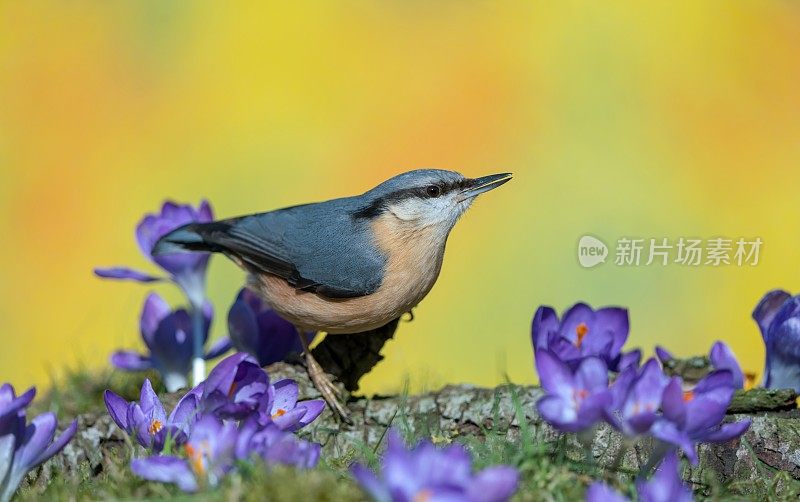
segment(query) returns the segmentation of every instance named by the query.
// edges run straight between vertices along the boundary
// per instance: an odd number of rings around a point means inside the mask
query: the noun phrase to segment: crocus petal
[[[648,432],[657,418],[659,417],[653,412],[645,411],[632,416],[626,420],[632,434],[637,435],[644,434]]]
[[[604,483],[600,482],[594,482],[589,488],[586,493],[586,502],[629,502],[629,499],[628,499],[612,488]]]
[[[240,291],[236,300],[229,310],[228,319],[229,332],[233,345],[239,350],[254,355],[262,367],[276,362],[285,360],[289,354],[302,352],[302,346],[295,327],[272,310],[251,291],[245,288]]]
[[[252,358],[247,353],[236,353],[224,359],[218,363],[210,373],[204,384],[204,391],[203,396],[205,397],[214,391],[219,391],[226,395],[228,394],[236,376],[238,366],[245,361]]]
[[[273,384],[274,390],[273,402],[271,409],[271,413],[275,413],[280,409],[286,410],[293,409],[296,405],[299,392],[298,385],[294,380],[288,379],[283,379]]]
[[[223,355],[227,352],[232,349],[232,344],[230,338],[226,337],[223,337],[210,346],[205,355],[203,359],[209,360],[214,359]]]
[[[766,342],[769,327],[777,313],[783,305],[791,296],[788,292],[781,290],[772,290],[765,294],[753,311],[752,316],[759,326],[762,336]]]
[[[188,434],[198,417],[198,405],[199,401],[198,396],[188,393],[180,400],[168,418],[168,422]]]
[[[140,405],[144,414],[149,417],[153,417],[162,421],[166,421],[166,414],[163,405],[155,392],[149,379],[145,379],[140,391]]]
[[[129,431],[127,418],[129,402],[117,394],[109,390],[104,390],[104,401],[107,409],[112,419],[121,430]]]
[[[627,309],[618,307],[607,307],[596,310],[595,314],[594,325],[595,330],[605,331],[612,334],[613,342],[611,349],[611,353],[612,357],[619,354],[628,337],[629,329],[629,319]]]
[[[574,386],[574,380],[573,375],[568,366],[558,359],[554,354],[547,350],[541,350],[536,352],[535,357],[536,367],[540,380],[541,385],[547,392],[565,397],[571,396]]]
[[[374,473],[366,467],[360,464],[354,464],[351,469],[352,474],[361,487],[371,498],[377,502],[392,502],[392,496],[387,486],[377,479]]]
[[[387,435],[387,449],[384,456],[383,469],[383,476],[388,486],[395,488],[401,488],[405,491],[415,492],[419,486],[420,481],[416,474],[415,468],[416,462],[410,452],[406,449],[403,441],[395,429],[391,429]]]
[[[162,277],[154,276],[130,268],[122,267],[110,267],[108,268],[95,268],[94,273],[99,277],[104,278],[126,280],[130,280],[147,283],[166,280]]]
[[[576,432],[584,429],[583,425],[577,423],[578,415],[577,411],[572,402],[563,398],[556,396],[546,396],[536,402],[537,410],[544,420],[565,432]]]
[[[47,448],[34,462],[35,465],[39,465],[50,458],[59,453],[74,436],[77,431],[77,420],[74,420]]]
[[[621,372],[630,367],[638,368],[640,364],[642,354],[640,349],[636,349],[621,355],[619,361],[617,365],[616,371]]]
[[[487,468],[477,474],[467,488],[467,495],[469,500],[479,500],[487,502],[503,502],[508,500],[517,490],[519,479],[519,473],[516,469],[506,466],[497,466]]]
[[[716,370],[711,372],[700,380],[692,391],[696,394],[709,392],[715,389],[723,388],[732,389],[734,388],[734,380],[732,372],[728,370]]]
[[[0,488],[2,488],[2,481],[5,480],[13,463],[14,451],[16,440],[15,436],[12,434],[7,434],[0,437]],[[10,488],[15,491],[16,487],[15,486]]]
[[[710,361],[715,369],[724,370],[728,370],[732,373],[734,387],[741,389],[744,387],[744,376],[740,366],[733,352],[728,345],[718,340],[712,347],[709,356]]]
[[[16,438],[14,434],[8,434],[0,437],[0,500],[5,501],[11,500],[18,487],[27,473],[27,468],[23,465],[16,464],[14,460]]]
[[[243,288],[229,310],[228,315],[228,325],[230,336],[233,342],[240,351],[252,353],[255,351],[257,345],[258,327],[256,316],[257,310],[255,310],[247,300],[244,295],[247,289]],[[256,305],[261,306],[260,301]]]
[[[587,428],[592,426],[598,422],[603,416],[603,411],[608,407],[611,402],[611,392],[607,390],[592,394],[583,400],[578,411],[579,422],[582,424],[582,428]]]
[[[186,492],[195,492],[198,488],[197,481],[192,471],[185,460],[176,457],[166,456],[154,456],[148,458],[140,459],[136,459],[131,462],[131,470],[138,476],[151,481],[176,484],[180,489]]]
[[[749,418],[735,423],[724,424],[717,430],[706,435],[704,440],[708,442],[717,443],[729,441],[742,435],[748,429],[751,424]]]
[[[631,386],[636,378],[636,368],[629,367],[619,374],[612,384],[610,388],[612,399],[610,406],[612,410],[617,411],[621,410],[628,396]]]
[[[580,364],[575,374],[575,385],[580,388],[593,391],[608,388],[608,370],[604,361],[597,357],[586,357]]]
[[[778,315],[770,328],[771,343],[767,345],[767,356],[766,363],[768,375],[765,383],[768,388],[790,388],[800,393],[800,312],[792,317],[779,322]]]
[[[181,387],[185,381],[185,376],[191,371],[194,348],[194,341],[192,331],[192,321],[187,311],[182,308],[171,313],[160,322],[153,337],[150,347],[153,363],[171,392]],[[206,327],[201,334],[204,342],[207,335],[207,327],[210,321],[206,319]]]
[[[317,400],[309,400],[298,403],[298,407],[305,408],[305,414],[300,418],[299,424],[302,428],[315,420],[323,411],[326,405],[325,401],[321,399]]]
[[[655,346],[655,353],[659,361],[663,364],[673,358],[672,354],[661,346]]]
[[[301,408],[295,408],[290,410],[274,414],[271,417],[271,421],[282,430],[290,431],[299,428],[299,422],[305,413],[305,409]]]
[[[652,435],[662,441],[676,446],[682,449],[692,464],[697,466],[698,458],[695,449],[695,443],[690,439],[688,435],[680,430],[672,423],[667,420],[658,420],[651,428]]]
[[[693,499],[691,490],[683,484],[679,470],[679,463],[676,453],[673,451],[668,454],[659,466],[656,472],[648,482],[641,482],[637,483],[637,490],[639,495],[639,499],[645,502],[691,502]]]
[[[152,347],[154,336],[160,324],[172,311],[170,305],[161,297],[155,293],[149,293],[145,300],[140,317],[140,331],[145,342],[148,347]]]
[[[577,340],[577,329],[579,325],[583,324],[589,327],[590,333],[586,336],[592,336],[595,334],[592,329],[592,326],[595,315],[594,311],[587,305],[583,303],[577,303],[564,313],[559,334],[563,338],[567,339],[574,344]]]
[[[694,398],[686,404],[686,421],[682,428],[691,434],[697,431],[704,431],[713,427],[720,423],[725,418],[725,414],[731,401],[733,394],[733,389],[728,389],[720,388],[704,394],[695,394]]]
[[[55,414],[51,412],[46,412],[34,418],[26,429],[22,443],[15,454],[14,469],[20,468],[27,471],[38,465],[36,462],[45,451],[47,447],[53,439],[57,423]]]
[[[533,346],[535,351],[542,349],[548,349],[550,337],[559,331],[559,322],[558,317],[554,309],[548,306],[540,306],[535,313],[532,323],[531,333]]]
[[[665,418],[679,426],[684,425],[686,418],[686,406],[683,397],[683,392],[680,378],[675,377],[671,379],[665,388],[662,397],[662,410]]]
[[[148,357],[133,351],[121,350],[113,353],[110,359],[113,366],[124,371],[142,371],[153,368],[152,360]]]
[[[9,384],[4,384],[0,389],[0,435],[4,435],[11,423],[16,422],[19,411],[28,406],[33,399],[36,393],[36,389],[32,387],[16,398],[13,387]]]
[[[152,448],[154,441],[154,439],[150,432],[151,421],[146,417],[138,403],[131,403],[128,410],[127,420],[130,428],[131,428],[131,435],[135,437],[138,443],[145,448]]]
[[[207,253],[172,253],[153,256],[152,251],[157,241],[166,234],[180,227],[190,223],[200,221],[199,218],[204,217],[208,211],[201,208],[201,211],[195,211],[190,205],[179,205],[167,200],[163,205],[160,214],[147,214],[137,226],[136,233],[137,242],[142,252],[160,266],[172,274],[176,281],[181,283],[185,290],[188,283],[195,283],[199,285],[203,283],[209,256]]]
[[[211,222],[213,219],[213,211],[209,201],[206,199],[202,199],[196,212],[195,217],[198,222]]]
[[[663,373],[656,359],[650,358],[641,369],[640,373],[631,387],[627,397],[623,411],[623,415],[630,421],[638,414],[654,412],[662,407],[662,397],[665,386],[670,382]],[[645,416],[638,420],[634,420],[638,423],[634,428],[644,425],[649,419]]]

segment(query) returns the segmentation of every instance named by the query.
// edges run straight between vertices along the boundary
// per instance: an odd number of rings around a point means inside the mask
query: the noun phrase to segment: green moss
[[[307,472],[261,465],[244,466],[215,489],[191,496],[182,493],[173,486],[143,481],[129,471],[130,446],[122,445],[105,459],[98,472],[90,472],[88,465],[74,473],[56,472],[48,481],[34,476],[22,488],[16,500],[23,501],[53,500],[74,501],[106,499],[116,500],[281,501],[287,500],[356,501],[366,499],[349,474],[349,466],[356,461],[375,466],[382,445],[360,444],[336,458],[325,458],[317,468]],[[456,436],[442,431],[418,428],[426,432],[414,434],[408,424],[410,419],[401,408],[392,422],[411,441],[427,437],[440,444],[456,441],[464,443],[471,451],[477,468],[503,463],[517,467],[521,473],[520,491],[514,499],[521,501],[564,501],[583,500],[587,486],[600,478],[628,496],[634,496],[634,473],[623,469],[609,470],[574,454],[574,446],[563,436],[553,441],[543,428],[527,422],[515,386],[504,388],[511,392],[518,427],[512,427],[500,421],[496,402],[489,423],[497,425],[481,427],[480,434]],[[35,405],[38,410],[49,409],[57,411],[62,419],[70,419],[79,413],[103,413],[102,391],[109,387],[129,398],[135,398],[144,376],[107,372],[97,374],[75,371],[62,380]],[[702,482],[694,486],[696,497],[701,500],[796,500],[800,495],[800,483],[788,473],[776,472],[767,466],[758,464],[765,474],[752,481],[722,485],[710,471],[705,474]],[[156,376],[152,383],[160,387]]]
[[[746,391],[737,391],[728,409],[728,413],[755,413],[769,411],[780,411],[789,410],[797,408],[797,393],[791,389],[772,389],[757,388]]]

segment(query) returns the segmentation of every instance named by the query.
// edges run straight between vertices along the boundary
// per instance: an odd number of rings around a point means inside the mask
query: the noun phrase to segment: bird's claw
[[[353,425],[349,412],[339,399],[338,390],[331,381],[317,361],[308,353],[306,359],[309,376],[315,386],[325,400],[344,422],[350,425]]]

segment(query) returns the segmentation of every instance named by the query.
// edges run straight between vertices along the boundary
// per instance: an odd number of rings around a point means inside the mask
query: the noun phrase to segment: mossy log
[[[331,458],[346,458],[363,447],[374,448],[391,425],[446,441],[466,435],[481,437],[488,431],[499,431],[512,437],[519,435],[521,426],[530,427],[538,442],[554,442],[560,435],[540,419],[534,404],[543,395],[540,387],[503,385],[491,390],[467,385],[450,385],[438,391],[411,396],[392,396],[373,398],[351,398],[348,403],[354,425],[340,424],[328,409],[302,434],[324,445],[324,454]],[[772,476],[782,470],[795,479],[800,479],[800,413],[794,404],[796,397],[792,392],[753,390],[736,397],[729,420],[750,418],[753,424],[742,439],[722,444],[700,446],[700,466],[692,470],[691,479],[699,482],[711,474],[722,482],[740,481],[745,482],[758,476]],[[46,480],[52,469],[80,470],[82,477],[95,475],[111,465],[110,456],[131,455],[129,439],[117,428],[106,414],[87,414],[79,417],[79,430],[75,438],[59,456],[49,462],[41,472]],[[613,465],[623,445],[622,437],[608,427],[601,427],[594,436],[591,451],[598,464]],[[267,369],[272,379],[291,378],[299,381],[301,398],[318,398],[319,394],[309,381],[303,367],[280,363]],[[625,452],[618,465],[634,473],[646,462],[652,445],[640,445]],[[580,458],[585,452],[570,434],[566,454]]]

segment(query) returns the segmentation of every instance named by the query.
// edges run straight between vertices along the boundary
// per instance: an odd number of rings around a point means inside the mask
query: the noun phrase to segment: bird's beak
[[[468,186],[461,193],[459,200],[459,202],[469,199],[498,187],[507,182],[512,178],[512,173],[501,173],[468,180]]]

